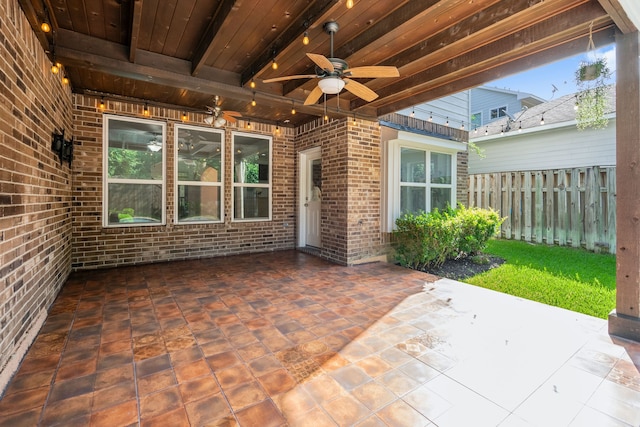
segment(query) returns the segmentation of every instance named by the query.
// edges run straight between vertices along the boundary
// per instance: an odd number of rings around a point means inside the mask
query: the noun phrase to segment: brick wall
[[[295,161],[292,129],[280,128],[280,133],[275,133],[275,126],[253,122],[250,132],[243,128],[245,124],[242,120],[234,127],[226,126],[225,131],[225,181],[224,188],[225,222],[220,224],[177,225],[173,223],[176,215],[174,200],[174,124],[180,123],[181,111],[151,106],[149,119],[165,121],[167,125],[167,170],[166,174],[167,204],[167,225],[156,226],[113,228],[102,228],[102,138],[103,112],[98,109],[99,99],[83,95],[75,95],[74,119],[77,142],[74,166],[74,195],[73,212],[72,267],[76,270],[165,261],[201,258],[251,252],[260,252],[295,248]],[[272,221],[232,223],[231,200],[231,142],[233,130],[273,136],[272,171],[272,190],[273,204]],[[105,113],[141,118],[141,105],[106,99]],[[190,125],[202,123],[203,115],[192,113]]]
[[[322,257],[338,263],[350,265],[368,260],[381,254],[385,249],[381,242],[380,223],[380,164],[381,160],[380,145],[380,131],[377,122],[371,122],[358,119],[355,125],[352,119],[340,119],[326,123],[321,120],[306,125],[300,128],[296,140],[296,150],[301,151],[314,147],[320,146],[322,155],[322,199],[321,224],[322,244],[321,253]]]
[[[47,311],[70,272],[71,244],[71,174],[67,163],[61,165],[51,149],[51,136],[54,131],[65,129],[67,139],[72,135],[72,105],[70,88],[62,83],[62,72],[54,76],[50,71],[51,65],[16,0],[0,0],[0,332],[0,395],[44,322]]]

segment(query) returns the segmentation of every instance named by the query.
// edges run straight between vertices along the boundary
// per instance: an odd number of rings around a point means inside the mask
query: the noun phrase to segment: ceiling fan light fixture
[[[214,118],[213,115],[209,115],[205,117],[203,121],[207,124],[210,125],[214,122]]]
[[[341,79],[334,76],[330,76],[319,80],[318,85],[324,94],[336,94],[340,92],[344,88],[345,82]]]
[[[214,127],[218,128],[222,127],[226,124],[226,120],[224,118],[220,117],[219,117],[213,121],[213,123]]]

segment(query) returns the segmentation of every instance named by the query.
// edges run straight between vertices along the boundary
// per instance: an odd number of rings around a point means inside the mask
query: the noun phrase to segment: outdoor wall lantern
[[[54,132],[52,135],[52,151],[57,154],[60,160],[60,164],[61,166],[63,161],[68,161],[70,168],[73,157],[73,138],[70,140],[64,140],[64,128],[61,133]]]

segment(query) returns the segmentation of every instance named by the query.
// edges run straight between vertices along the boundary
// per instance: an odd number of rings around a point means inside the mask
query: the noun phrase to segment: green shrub
[[[458,225],[459,237],[457,250],[458,256],[463,255],[474,255],[480,252],[486,248],[487,243],[491,237],[495,236],[504,219],[499,216],[498,212],[491,209],[473,208],[468,208],[461,205],[455,211],[455,219]]]
[[[448,259],[475,254],[484,249],[489,239],[497,232],[502,220],[495,211],[477,208],[466,208],[461,206],[456,209],[436,210],[429,213],[412,214],[408,212],[396,220],[396,229],[394,233],[394,245],[396,261],[404,266],[415,269],[422,269],[440,266]]]

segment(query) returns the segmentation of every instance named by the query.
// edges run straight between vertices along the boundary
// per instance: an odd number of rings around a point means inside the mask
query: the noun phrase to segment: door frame
[[[306,247],[306,236],[307,232],[306,219],[306,213],[304,205],[306,202],[305,197],[307,180],[309,172],[308,167],[309,160],[316,159],[321,159],[321,147],[314,147],[309,149],[299,152],[298,159],[298,227],[298,238],[297,247]]]

